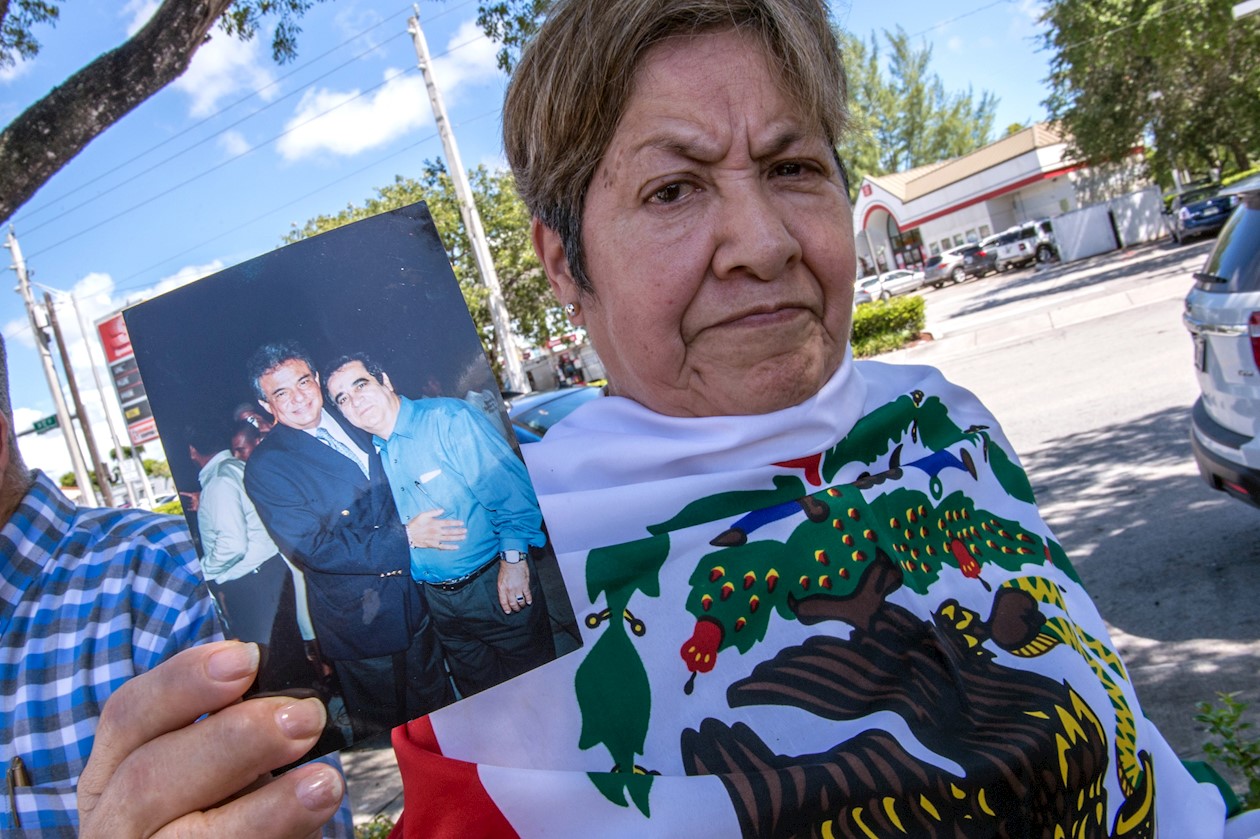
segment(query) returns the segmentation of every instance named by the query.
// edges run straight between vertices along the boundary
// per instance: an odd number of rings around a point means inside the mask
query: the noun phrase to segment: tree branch
[[[47,180],[82,150],[91,140],[184,72],[211,28],[234,0],[166,0],[143,29],[119,47],[98,57],[25,111],[0,133],[0,224],[9,219]]]

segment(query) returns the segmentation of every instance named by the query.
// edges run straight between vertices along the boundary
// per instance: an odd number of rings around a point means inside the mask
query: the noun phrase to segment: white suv
[[[1033,262],[1046,263],[1058,257],[1052,223],[1048,218],[1036,221],[1027,222],[1008,229],[994,237],[997,247],[997,267],[1000,272],[1012,267],[1019,267]]]
[[[1223,229],[1215,247],[1202,270],[1194,275],[1195,285],[1187,295],[1183,320],[1193,339],[1195,368],[1202,394],[1191,411],[1191,446],[1201,474],[1209,486],[1260,507],[1260,191],[1247,193]]]

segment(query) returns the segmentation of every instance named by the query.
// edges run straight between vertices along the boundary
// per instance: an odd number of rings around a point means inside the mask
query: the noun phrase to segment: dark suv
[[[1191,447],[1202,477],[1210,486],[1256,506],[1260,506],[1260,178],[1252,186],[1257,190],[1235,195],[1240,203],[1221,230],[1218,241],[1202,270],[1194,275],[1194,286],[1187,295],[1183,320],[1192,337],[1194,366],[1201,392],[1191,411]]]

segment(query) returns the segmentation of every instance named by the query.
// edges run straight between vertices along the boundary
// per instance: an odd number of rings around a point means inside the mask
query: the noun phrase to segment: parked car
[[[1229,218],[1230,210],[1236,206],[1239,199],[1237,195],[1220,194],[1219,185],[1209,184],[1184,191],[1171,199],[1168,211],[1168,221],[1174,243],[1180,244],[1192,237],[1219,233]]]
[[[968,277],[963,263],[964,257],[960,248],[954,248],[932,256],[927,261],[924,268],[925,284],[929,284],[936,288],[940,288],[947,282],[961,283]]]
[[[1202,270],[1194,275],[1194,285],[1186,297],[1183,320],[1193,339],[1195,371],[1201,393],[1191,411],[1191,447],[1201,475],[1208,485],[1255,506],[1260,506],[1260,190],[1242,196],[1220,233],[1219,239]]]
[[[1002,271],[1035,263],[1046,263],[1058,258],[1058,252],[1052,223],[1048,218],[1020,224],[1003,231],[991,240],[996,253],[996,269]]]
[[[924,284],[924,272],[905,269],[898,269],[873,276],[860,278],[857,282],[855,293],[855,305],[859,303],[870,302],[876,299],[887,300],[893,296],[910,293],[921,289]]]
[[[604,389],[593,386],[579,386],[525,394],[507,400],[508,414],[518,441],[522,444],[539,441],[551,427],[583,404],[602,395]]]
[[[993,248],[978,244],[970,244],[959,249],[963,257],[963,269],[966,277],[981,277],[997,272],[997,252]]]

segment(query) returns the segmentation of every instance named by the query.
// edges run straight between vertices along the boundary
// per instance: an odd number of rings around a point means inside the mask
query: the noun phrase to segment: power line
[[[225,159],[207,169],[156,193],[70,235],[32,254],[29,258],[34,259],[114,221],[207,176],[244,157],[325,116],[330,113],[379,89],[405,74],[416,71],[415,67],[408,67],[386,77],[383,81],[352,96],[325,110],[320,112],[249,148]],[[454,46],[443,52],[443,56],[479,41],[479,37]]]
[[[355,177],[385,162],[400,156],[438,138],[438,134],[434,132],[384,157],[376,158],[371,162],[336,179],[322,184],[315,189],[272,208],[248,220],[174,254],[168,256],[115,282],[114,291],[122,291],[143,286],[147,282],[132,282],[148,272],[248,227],[278,212],[303,201],[331,187]],[[461,123],[466,125],[496,114],[496,111],[489,111]]]
[[[315,84],[378,49],[380,45],[376,45],[354,56],[303,85],[172,154],[133,175],[132,180],[147,175],[193,150],[208,143],[249,120],[299,94]],[[102,198],[109,196],[110,192],[106,190],[95,195],[26,230],[27,234],[33,233]],[[140,158],[134,157],[124,163],[95,177],[64,197],[121,170],[127,165]],[[403,37],[406,33],[400,33],[382,43],[387,43],[393,39]],[[162,144],[152,147],[149,151],[156,151]],[[237,102],[246,101],[247,97]]]
[[[22,217],[23,222],[53,208],[56,204],[166,146],[202,126],[320,62],[337,51],[397,18],[412,13],[409,5],[395,12],[389,13],[380,21],[364,29],[320,54],[309,59],[278,78],[219,109],[170,136],[125,160],[108,170],[51,199],[42,206],[27,211]],[[351,63],[375,51],[406,33],[401,32],[377,44],[299,87],[294,91],[257,109],[250,114],[141,172],[137,177],[145,174],[190,150],[201,145],[302,91]],[[436,19],[452,14],[476,1],[464,0],[432,16]],[[103,192],[56,216],[54,221],[108,193]],[[27,231],[37,230],[48,221]]]
[[[938,22],[918,32],[912,33],[908,37],[918,37],[936,29],[941,28],[957,21],[979,13],[995,6],[1009,4],[1014,0],[995,0],[988,4],[960,14],[952,18]]]

